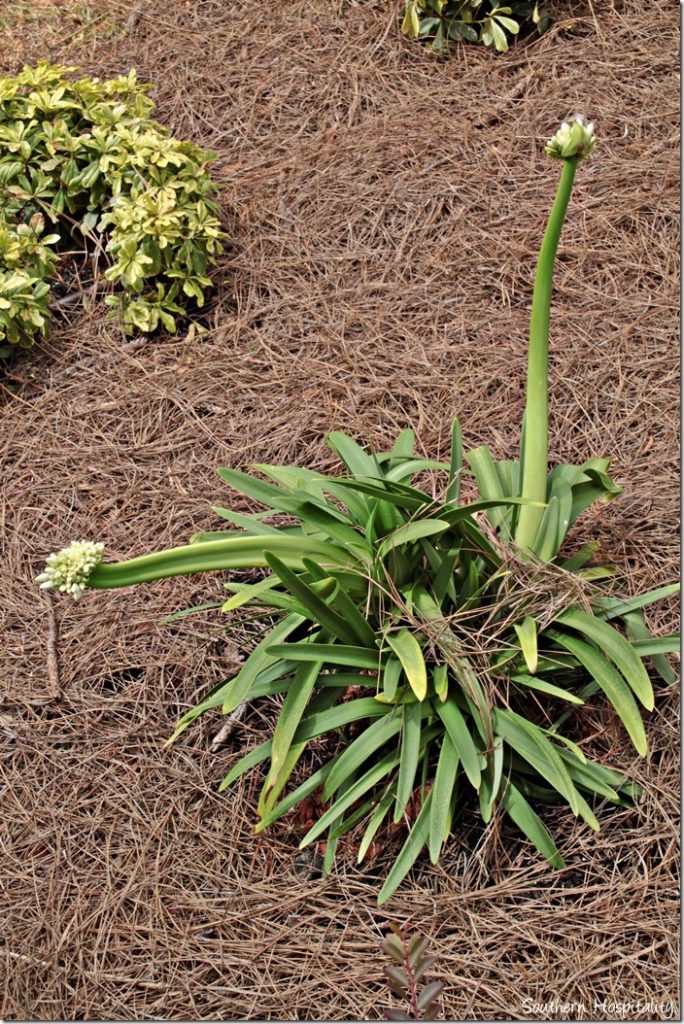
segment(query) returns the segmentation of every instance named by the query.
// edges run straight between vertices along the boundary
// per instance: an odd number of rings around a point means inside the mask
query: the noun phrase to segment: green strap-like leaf
[[[254,584],[232,583],[226,584],[226,588],[229,588],[235,591],[232,596],[226,600],[222,606],[222,611],[226,612],[234,610],[258,598],[280,585],[280,579],[276,576],[269,576]],[[268,600],[264,602],[268,606]]]
[[[363,763],[400,731],[402,724],[402,717],[398,710],[394,710],[371,724],[347,746],[337,759],[334,769],[330,772],[323,790],[323,799],[328,800],[350,774],[360,768]]]
[[[505,524],[505,512],[499,503],[505,496],[497,469],[489,447],[485,445],[466,453],[466,459],[476,479],[479,491],[483,499],[492,499],[495,503],[487,510],[487,517],[494,528],[503,528]],[[509,532],[507,526],[506,536]]]
[[[401,482],[417,473],[433,470],[446,470],[449,468],[447,464],[434,460],[418,458],[403,460],[399,463],[388,470],[384,475],[385,480],[393,482]]]
[[[354,636],[353,643],[372,648],[376,647],[376,636],[373,629],[350,595],[350,584],[348,580],[339,579],[335,573],[333,578],[338,579],[339,585],[332,595],[319,595],[325,597],[328,604],[340,617],[346,621]],[[309,573],[314,565],[318,573],[324,576],[325,571],[310,559],[306,559],[306,566]]]
[[[222,792],[235,782],[240,776],[252,768],[266,760],[270,755],[272,746],[272,742],[270,739],[260,744],[238,760],[219,785],[219,792]]]
[[[479,801],[480,811],[484,822],[488,823],[491,819],[496,801],[498,797],[503,777],[504,748],[502,738],[497,736],[494,740],[486,756],[486,770],[482,772],[481,782],[479,792]]]
[[[260,521],[260,517],[263,513],[256,515],[247,515],[242,513],[238,513],[220,506],[213,506],[212,511],[220,517],[238,526],[245,532],[254,536],[269,535],[282,535],[282,528],[266,524]]]
[[[628,637],[632,642],[651,642],[653,638],[646,624],[643,613],[640,609],[636,609],[622,614],[623,620]],[[676,681],[676,674],[666,659],[662,654],[656,653],[650,656],[655,670],[663,681],[669,686]]]
[[[388,714],[392,709],[379,703],[373,697],[362,697],[340,704],[333,708],[312,715],[301,722],[292,741],[296,743],[311,739],[318,735],[341,727],[359,719],[381,717]]]
[[[493,711],[497,734],[526,761],[555,789],[565,798],[575,814],[580,813],[579,795],[558,752],[541,730],[525,719],[510,710],[500,708]]]
[[[292,614],[287,616],[267,633],[247,659],[225,694],[223,705],[223,713],[227,714],[236,709],[246,698],[258,674],[278,659],[270,651],[271,646],[289,635],[305,621],[303,616]]]
[[[439,516],[449,522],[452,526],[472,518],[475,513],[508,506],[536,505],[543,508],[545,504],[538,502],[530,502],[523,498],[511,497],[502,497],[500,498],[478,500],[458,507],[454,509],[445,506],[437,509]]]
[[[335,542],[343,546],[358,559],[369,560],[371,553],[370,546],[366,538],[359,532],[351,526],[344,522],[340,522],[337,517],[311,503],[307,503],[303,508],[300,514],[302,527],[308,533],[315,531],[322,533]]]
[[[679,593],[682,585],[678,582],[669,585],[654,589],[643,594],[624,599],[618,598],[605,597],[597,599],[596,604],[600,610],[599,614],[605,619],[610,619],[621,616]]]
[[[636,653],[642,658],[663,654],[679,653],[681,646],[681,638],[679,633],[661,637],[652,637],[648,639],[633,641],[631,646]]]
[[[217,472],[219,477],[236,491],[249,497],[268,507],[297,516],[302,504],[301,499],[295,498],[285,490],[241,471],[230,468],[220,468]]]
[[[564,867],[565,863],[545,825],[516,787],[510,782],[504,786],[501,796],[501,803],[507,813],[528,839],[549,863],[555,868],[560,869]]]
[[[394,482],[388,481],[384,487],[382,483],[374,484],[365,481],[340,478],[336,480],[336,486],[345,490],[349,490],[374,497],[398,507],[413,512],[417,512],[435,504],[429,496],[414,488]]]
[[[517,674],[511,677],[511,681],[528,689],[532,689],[549,695],[576,705],[580,705],[584,704],[582,698],[568,691],[537,677],[533,677],[525,674]]]
[[[219,793],[230,786],[234,781],[251,768],[270,757],[272,749],[272,739],[268,739],[251,750],[235,764],[231,770],[224,778],[219,787]],[[330,689],[317,695],[312,702],[312,708],[314,712],[307,721],[309,722],[308,734],[300,735],[303,731],[301,725],[292,741],[294,746],[317,735],[315,731],[316,723],[321,721],[329,707],[337,699],[338,695],[335,689]],[[349,708],[349,703],[342,707]],[[320,731],[326,731],[325,727]]]
[[[616,665],[639,700],[647,710],[653,710],[654,698],[651,682],[638,654],[628,640],[607,623],[577,607],[572,607],[557,617],[556,621],[585,635],[602,648],[608,658]]]
[[[421,743],[421,732],[422,710],[420,703],[402,705],[402,728],[401,753],[396,794],[396,803],[393,822],[398,823],[402,818],[409,800],[413,791],[420,753]]]
[[[409,544],[419,539],[441,533],[450,528],[450,523],[440,519],[423,519],[410,522],[400,527],[384,539],[378,550],[379,559],[385,558],[389,552],[400,546]]]
[[[272,742],[271,765],[264,787],[264,792],[268,791],[273,785],[286,758],[294,735],[306,708],[323,664],[315,661],[315,663],[302,663],[295,673],[292,682],[282,706],[273,734]]]
[[[431,801],[432,794],[430,792],[424,802],[420,812],[403,847],[388,874],[378,896],[378,905],[384,904],[393,894],[401,883],[417,859],[421,851],[427,844],[429,829]]]
[[[367,453],[352,438],[340,431],[332,431],[325,440],[327,444],[354,476],[363,477],[381,477],[382,473],[375,458]]]
[[[394,802],[395,798],[394,788],[391,788],[382,798],[377,805],[376,809],[370,819],[360,843],[357,858],[357,864],[362,863],[374,838],[382,824]]]
[[[478,752],[463,716],[455,701],[452,697],[448,697],[444,703],[433,702],[434,708],[444,725],[448,735],[459,757],[468,780],[475,789],[479,789],[481,782],[481,772]]]
[[[561,512],[560,503],[558,497],[554,495],[550,497],[539,527],[532,549],[542,563],[550,562],[557,554],[563,538],[560,516]]]
[[[448,484],[445,497],[447,503],[458,503],[460,492],[460,486],[463,464],[463,454],[462,447],[461,428],[458,419],[453,420],[451,432],[451,452]]]
[[[448,696],[449,683],[448,674],[448,665],[440,665],[433,668],[432,673],[433,686],[437,697],[440,702],[444,703]]]
[[[584,545],[568,558],[560,562],[560,565],[568,571],[572,572],[581,569],[593,556],[599,546],[598,541],[591,541]]]
[[[330,608],[314,589],[307,584],[304,580],[286,566],[284,562],[271,552],[267,551],[265,557],[269,566],[280,578],[283,584],[293,597],[303,605],[312,620],[334,636],[346,643],[355,645],[358,639],[355,632],[349,625],[345,619]],[[335,584],[332,594],[338,589],[339,585]]]
[[[644,727],[638,708],[631,691],[613,665],[603,654],[592,645],[569,633],[553,630],[547,634],[557,643],[573,654],[589,673],[606,696],[624,725],[638,753],[645,757],[648,747]]]
[[[397,460],[402,461],[413,458],[415,451],[415,434],[412,429],[408,428],[399,432],[392,447],[390,462],[391,465],[396,464]]]
[[[564,761],[573,780],[579,785],[597,795],[610,800],[615,803],[619,803],[620,798],[618,792],[604,781],[593,769],[593,762],[582,763],[569,751],[559,750],[560,756]]]
[[[388,702],[393,702],[396,696],[398,685],[402,675],[403,671],[402,665],[397,658],[390,656],[385,662],[382,679],[383,679],[383,694]]]
[[[435,776],[434,784],[431,791],[432,797],[429,830],[429,850],[432,863],[437,863],[445,837],[448,833],[450,824],[451,812],[459,762],[458,753],[447,732],[443,738]]]
[[[324,813],[302,840],[300,844],[301,850],[312,842],[356,801],[370,789],[379,783],[395,766],[398,760],[396,754],[391,753],[377,763],[347,789]]]
[[[337,758],[333,758],[320,769],[311,775],[299,786],[288,794],[274,806],[270,808],[254,829],[257,834],[263,831],[303,800],[321,787],[330,771],[336,762]]]
[[[327,664],[338,665],[369,669],[379,669],[381,662],[381,652],[360,647],[338,644],[326,644],[288,643],[286,644],[273,644],[268,649],[271,656],[275,658],[283,658],[294,661],[321,661]]]
[[[261,790],[257,806],[257,815],[262,818],[276,803],[287,784],[302,754],[306,748],[306,742],[289,746],[283,760],[275,771],[270,771],[267,779]]]

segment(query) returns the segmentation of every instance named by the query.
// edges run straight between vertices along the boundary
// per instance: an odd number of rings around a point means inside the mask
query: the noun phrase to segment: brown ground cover
[[[215,522],[208,506],[232,500],[215,467],[292,460],[316,467],[333,466],[323,435],[337,427],[379,445],[410,424],[426,454],[444,456],[451,417],[460,415],[467,445],[490,442],[499,458],[517,451],[533,264],[557,172],[538,145],[569,112],[588,111],[596,122],[601,146],[581,170],[561,248],[553,314],[552,458],[559,461],[609,453],[625,494],[577,534],[598,535],[632,592],[677,576],[678,11],[672,2],[630,0],[565,6],[550,33],[501,57],[471,46],[442,62],[399,37],[392,2],[153,0],[64,5],[8,4],[0,19],[4,70],[49,57],[107,77],[135,68],[154,85],[159,115],[173,130],[216,149],[226,222],[232,234],[203,338],[163,337],[130,345],[98,306],[61,316],[48,342],[15,363],[2,409],[0,740],[3,812],[0,822],[0,1015],[5,1019],[376,1019],[383,998],[379,939],[389,921],[408,922],[429,936],[446,986],[446,1018],[540,1017],[523,1000],[581,1003],[590,1019],[644,1019],[638,1010],[614,1011],[602,1003],[676,1000],[678,941],[678,703],[674,688],[661,688],[648,727],[652,748],[648,763],[639,762],[599,704],[586,713],[592,753],[640,778],[646,794],[637,812],[602,810],[599,836],[563,812],[548,818],[568,860],[567,870],[552,874],[513,831],[498,825],[480,839],[475,818],[451,843],[439,867],[421,863],[385,909],[375,908],[376,877],[392,850],[364,871],[343,855],[327,882],[302,869],[294,823],[254,839],[255,785],[249,778],[223,797],[215,786],[240,750],[264,737],[269,705],[252,709],[227,747],[210,751],[219,720],[204,721],[169,752],[161,747],[178,715],[234,666],[240,643],[209,615],[159,627],[163,614],[221,594],[219,578],[190,579],[50,604],[31,582],[47,552],[78,536],[103,540],[112,559],[178,543]],[[676,623],[672,606],[650,618],[664,632]]]

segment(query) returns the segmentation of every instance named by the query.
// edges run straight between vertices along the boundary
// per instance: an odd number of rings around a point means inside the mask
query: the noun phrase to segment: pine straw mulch
[[[442,62],[399,38],[391,2],[152,0],[146,3],[56,5],[62,19],[18,17],[2,59],[7,71],[46,56],[107,76],[134,68],[154,84],[159,114],[175,131],[218,149],[223,208],[234,240],[222,263],[205,339],[161,338],[131,343],[103,319],[101,306],[61,316],[48,343],[17,361],[2,412],[1,727],[2,745],[2,1017],[6,1019],[377,1019],[383,993],[379,940],[389,921],[407,922],[427,935],[445,981],[446,1018],[560,1017],[523,1001],[584,1004],[566,1015],[600,1019],[663,1018],[666,1006],[640,1012],[634,1003],[677,1000],[678,735],[676,694],[661,686],[648,726],[653,751],[642,765],[597,701],[583,721],[593,755],[636,774],[647,790],[637,812],[602,810],[598,837],[566,814],[548,815],[569,867],[552,874],[513,830],[499,823],[482,839],[473,816],[437,868],[421,862],[385,910],[375,908],[376,880],[400,842],[360,871],[350,850],[325,883],[295,853],[301,827],[292,822],[254,839],[255,781],[248,779],[220,798],[215,786],[239,751],[265,736],[269,705],[253,708],[224,750],[209,749],[220,719],[205,720],[169,752],[161,747],[179,713],[234,668],[243,636],[223,632],[212,615],[159,626],[163,614],[222,594],[219,578],[189,579],[51,604],[31,581],[47,553],[78,535],[103,540],[112,559],[179,542],[214,522],[209,505],[232,500],[214,468],[294,459],[316,468],[333,466],[322,438],[333,427],[380,445],[411,424],[425,453],[444,457],[451,417],[460,415],[468,445],[490,442],[502,458],[517,450],[532,269],[556,176],[538,144],[568,112],[587,110],[597,123],[601,146],[581,170],[561,248],[553,320],[552,401],[554,461],[609,453],[626,492],[577,535],[598,535],[632,592],[677,576],[677,9],[671,2],[624,2],[575,4],[545,37],[499,58],[472,46]],[[674,605],[651,616],[660,631],[675,625]]]

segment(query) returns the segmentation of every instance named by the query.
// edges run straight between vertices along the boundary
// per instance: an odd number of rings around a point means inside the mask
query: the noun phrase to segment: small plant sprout
[[[383,943],[384,950],[393,963],[383,969],[392,994],[404,1001],[404,1007],[386,1007],[382,1010],[385,1021],[434,1021],[439,1019],[441,996],[445,986],[442,981],[428,981],[426,975],[436,963],[437,957],[428,953],[428,942],[419,932],[409,933],[407,928],[393,924]]]
[[[361,862],[401,824],[406,838],[378,894],[380,904],[389,899],[424,849],[435,864],[469,793],[486,823],[504,813],[553,867],[563,868],[563,857],[537,811],[544,804],[562,804],[596,831],[595,803],[630,804],[640,791],[615,767],[587,756],[580,730],[568,735],[574,713],[596,696],[607,701],[624,727],[624,739],[643,757],[648,749],[640,708],[654,708],[653,686],[645,661],[669,685],[675,676],[663,654],[678,650],[678,636],[652,637],[642,609],[679,591],[677,583],[631,598],[618,594],[610,567],[591,564],[596,545],[563,551],[569,529],[594,502],[610,500],[621,492],[608,475],[608,459],[590,456],[583,463],[548,466],[547,370],[553,266],[577,165],[594,147],[593,127],[577,117],[559,130],[546,148],[562,161],[561,178],[539,256],[530,329],[527,398],[521,459],[496,460],[487,445],[463,453],[459,422],[453,424],[449,459],[443,462],[416,456],[413,431],[402,430],[389,451],[369,452],[344,433],[335,430],[327,440],[343,468],[330,477],[304,467],[256,465],[257,476],[231,469],[218,470],[225,484],[267,510],[248,514],[216,506],[224,531],[196,535],[188,545],[111,564],[101,561],[101,545],[76,545],[50,558],[40,583],[79,596],[84,588],[114,588],[202,571],[239,570],[225,585],[229,595],[222,609],[263,620],[263,634],[238,671],[181,718],[169,742],[173,742],[200,716],[218,708],[228,715],[245,703],[280,695],[273,735],[240,757],[222,781],[222,791],[247,771],[264,766],[256,829],[258,833],[313,796],[322,809],[301,843],[325,842],[324,873],[330,869],[339,840],[346,835]],[[302,778],[302,755],[310,743],[326,733],[334,739],[331,750]],[[465,504],[459,494],[464,473],[471,473],[480,497]],[[239,577],[243,569],[264,569],[261,579]]]

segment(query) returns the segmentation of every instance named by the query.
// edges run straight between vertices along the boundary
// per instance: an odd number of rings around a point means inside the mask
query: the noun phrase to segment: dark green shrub
[[[432,47],[436,52],[445,53],[450,42],[459,41],[480,42],[499,51],[507,51],[511,39],[515,38],[522,28],[531,28],[540,33],[547,28],[550,21],[545,0],[509,0],[503,5],[494,0],[406,0],[401,31],[410,38],[430,39]]]

